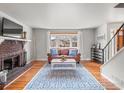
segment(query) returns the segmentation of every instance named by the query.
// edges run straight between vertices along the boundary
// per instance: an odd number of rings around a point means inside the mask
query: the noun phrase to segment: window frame
[[[71,48],[75,48],[79,50],[80,50],[80,31],[76,31],[76,33],[70,32],[71,33],[67,33],[61,32],[60,34],[57,32],[53,32],[55,33],[48,32],[48,49],[54,48],[63,49]],[[58,35],[62,36],[63,35],[68,36],[69,34],[70,38],[69,40],[70,42],[70,46],[68,47],[59,47],[56,45],[55,47],[51,47],[51,37],[52,33],[54,35],[60,36]],[[72,37],[70,36],[77,36],[77,47],[72,47]]]

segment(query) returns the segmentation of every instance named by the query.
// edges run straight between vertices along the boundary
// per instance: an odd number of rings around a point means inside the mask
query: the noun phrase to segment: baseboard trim
[[[28,60],[26,64],[29,64],[35,60],[33,59],[29,61]]]
[[[113,80],[111,79],[107,76],[101,72],[101,75],[105,78],[116,86],[121,89],[124,89],[122,87]]]
[[[91,60],[91,58],[87,58],[85,59],[81,58],[81,60]]]
[[[41,59],[37,59],[32,61],[33,62],[37,61],[36,62],[38,61],[39,62],[49,62],[46,60]]]
[[[47,61],[47,59],[46,58],[43,58],[39,59],[34,59],[33,62],[34,60],[41,61]]]

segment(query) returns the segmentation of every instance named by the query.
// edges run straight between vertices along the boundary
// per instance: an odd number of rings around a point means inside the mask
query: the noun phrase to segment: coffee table
[[[52,59],[51,64],[51,69],[76,69],[76,63],[75,59],[67,59],[64,61],[61,59]]]

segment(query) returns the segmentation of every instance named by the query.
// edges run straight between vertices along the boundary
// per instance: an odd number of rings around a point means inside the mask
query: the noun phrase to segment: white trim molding
[[[116,86],[121,89],[124,89],[122,86],[112,79],[107,76],[101,72],[101,75],[105,78]]]

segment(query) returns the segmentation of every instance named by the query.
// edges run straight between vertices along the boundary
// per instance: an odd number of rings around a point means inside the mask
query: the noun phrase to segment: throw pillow
[[[63,55],[68,55],[69,51],[68,49],[62,49],[60,54]]]
[[[54,48],[50,49],[50,51],[52,56],[57,55],[58,55],[58,50],[55,48]]]
[[[69,56],[76,56],[78,51],[77,49],[69,49]]]

